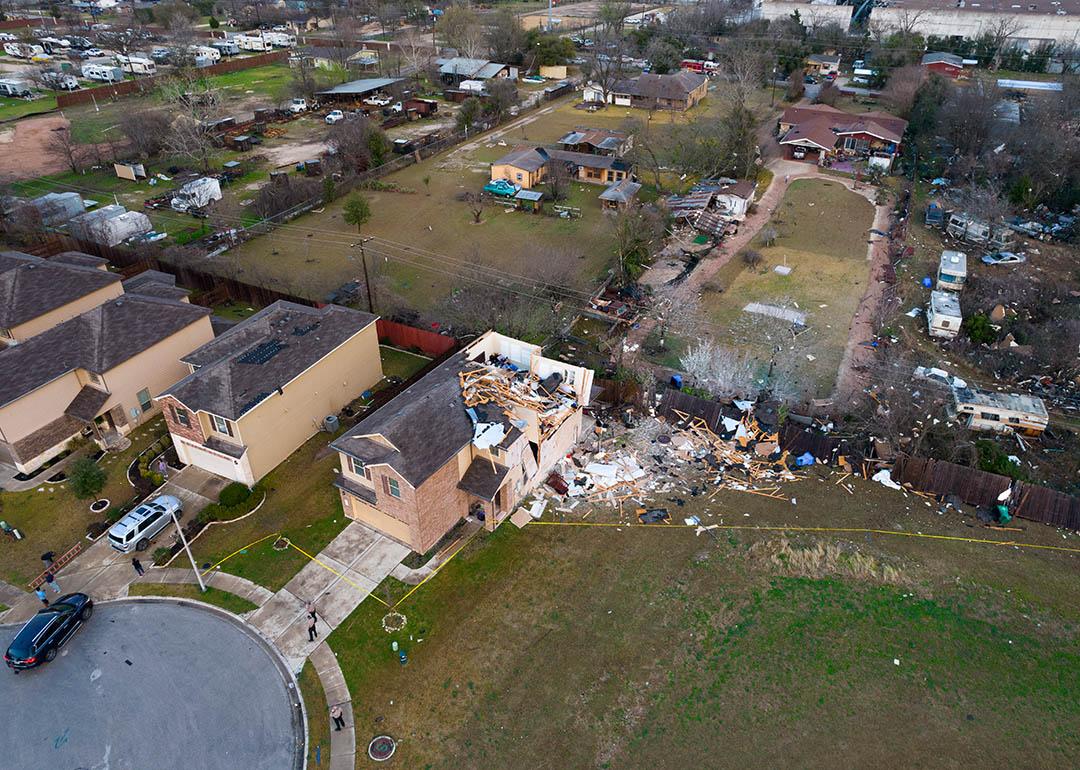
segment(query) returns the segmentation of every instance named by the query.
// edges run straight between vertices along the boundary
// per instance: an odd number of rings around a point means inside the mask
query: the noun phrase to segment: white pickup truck
[[[333,110],[326,115],[325,120],[326,124],[332,125],[345,119],[345,114],[340,110]]]

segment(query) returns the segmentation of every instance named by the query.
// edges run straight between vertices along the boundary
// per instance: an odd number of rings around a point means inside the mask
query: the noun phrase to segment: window
[[[0,328],[0,338],[12,339],[12,335],[10,329],[4,328]]]
[[[211,414],[210,416],[212,427],[215,432],[221,433],[231,437],[233,435],[230,422],[224,418]]]
[[[357,476],[361,476],[370,481],[371,479],[371,471],[363,463],[350,456],[347,456],[348,465],[350,472]]]
[[[1008,417],[1008,422],[1012,424],[1020,424],[1021,422],[1020,418],[1018,417]]]
[[[991,421],[1000,421],[1000,416],[994,413],[980,412],[980,418],[984,420]]]
[[[152,407],[152,400],[148,389],[143,389],[137,393],[137,398],[139,402],[142,412],[148,412]]]
[[[171,407],[175,422],[184,427],[190,427],[190,419],[189,414],[186,409],[176,407],[174,404]]]
[[[521,173],[517,173],[516,176],[516,180],[520,182],[523,179],[523,175]]]
[[[384,477],[384,481],[387,493],[396,498],[401,498],[401,493],[399,483],[396,478]]]

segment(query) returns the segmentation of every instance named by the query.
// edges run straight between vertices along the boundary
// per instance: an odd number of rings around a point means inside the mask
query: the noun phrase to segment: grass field
[[[1060,592],[1076,582],[1077,556],[939,541],[854,535],[796,538],[781,548],[778,536],[731,531],[715,541],[678,526],[626,529],[532,526],[479,535],[435,577],[396,608],[408,618],[405,630],[389,636],[379,626],[386,607],[367,601],[329,638],[352,689],[359,744],[381,732],[395,736],[402,767],[851,767],[884,766],[935,767],[1073,766],[1080,758],[1080,638],[1080,610]],[[741,524],[858,525],[982,538],[996,534],[966,528],[955,513],[940,517],[916,500],[871,483],[857,482],[855,497],[813,478],[790,487],[799,505],[731,492],[688,500],[677,516],[710,511]],[[1030,526],[1021,541],[1063,542],[1050,528]],[[393,638],[408,652],[408,666],[400,666],[389,647]],[[824,541],[840,552],[833,562],[815,556]]]
[[[461,263],[484,263],[515,274],[534,275],[554,251],[576,262],[566,281],[575,288],[590,287],[603,275],[613,257],[610,220],[602,213],[598,198],[603,186],[573,183],[567,205],[581,208],[582,218],[571,220],[504,212],[501,206],[488,205],[481,225],[474,224],[468,205],[455,199],[461,192],[477,191],[489,180],[489,164],[518,143],[551,143],[576,126],[620,127],[631,117],[648,120],[646,111],[612,108],[591,114],[573,108],[569,101],[532,114],[488,134],[382,179],[412,193],[364,191],[372,206],[373,216],[363,233],[441,255],[434,260],[417,257],[386,261],[372,260],[380,276],[380,309],[399,304],[427,311],[460,283]],[[320,211],[302,216],[271,235],[257,238],[219,257],[209,268],[231,273],[239,268],[243,280],[278,283],[306,296],[320,299],[347,281],[358,279],[360,267],[355,257],[356,230],[342,221],[342,200]],[[656,113],[650,125],[656,128],[686,116]],[[693,114],[708,114],[709,101],[696,107]],[[377,243],[368,250],[378,255]]]
[[[747,267],[737,255],[717,273],[702,300],[711,320],[730,332],[731,338],[767,362],[776,344],[784,347],[776,360],[787,361],[802,382],[811,382],[810,397],[825,397],[831,392],[848,335],[849,325],[865,289],[868,276],[867,249],[868,232],[873,220],[873,207],[868,200],[833,181],[797,180],[791,184],[773,219],[779,236],[770,248],[757,241],[752,246],[764,256],[764,263],[755,270]],[[808,330],[793,341],[786,322],[744,312],[743,308],[750,302],[782,306],[806,314]],[[785,264],[793,270],[788,276],[774,272],[774,267]]]
[[[168,584],[135,582],[129,588],[129,595],[136,596],[165,596],[191,599],[211,604],[238,615],[255,610],[259,606],[244,598],[220,589],[209,586],[205,592],[200,591],[197,585],[189,584]]]
[[[269,103],[280,99],[291,76],[289,66],[273,64],[216,76],[209,78],[214,89],[220,92],[225,111],[250,109],[248,105],[257,101]],[[67,108],[63,112],[71,122],[72,137],[79,143],[99,143],[112,136],[111,132],[116,132],[121,117],[125,112],[163,105],[157,94],[143,97],[130,97]]]
[[[31,490],[20,492],[0,492],[0,517],[23,532],[24,539],[15,543],[5,542],[0,547],[0,578],[17,585],[23,585],[40,573],[42,566],[38,556],[49,549],[60,555],[80,541],[86,546],[85,538],[87,524],[102,520],[102,514],[93,514],[89,509],[90,500],[79,500],[71,491],[67,482],[50,483],[45,480],[51,474],[46,470],[39,483]],[[114,506],[121,506],[134,500],[136,493],[126,478],[126,468],[138,453],[164,434],[164,421],[157,417],[131,433],[132,446],[123,452],[106,454],[99,461],[107,476],[105,487],[97,497],[109,499]]]
[[[46,112],[57,108],[56,95],[48,94],[40,98],[28,101],[24,99],[7,97],[0,97],[0,121],[6,121],[15,120],[27,115]],[[2,128],[8,128],[11,126],[3,126]]]

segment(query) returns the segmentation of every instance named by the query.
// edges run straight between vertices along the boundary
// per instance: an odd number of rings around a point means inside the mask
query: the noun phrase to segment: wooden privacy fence
[[[1011,511],[1016,517],[1080,531],[1080,499],[1040,485],[1013,480],[1007,477],[982,471],[948,462],[919,457],[901,456],[896,461],[892,474],[894,481],[909,485],[916,490],[937,495],[955,495],[967,504],[984,507],[996,505],[999,497],[1005,490],[1012,488]]]
[[[377,322],[377,332],[379,340],[393,346],[405,349],[416,349],[433,358],[437,358],[457,348],[457,342],[455,338],[393,321],[380,318]]]
[[[145,93],[155,90],[170,75],[155,75],[122,82],[69,92],[58,92],[56,96],[58,108],[62,109],[68,107]],[[249,57],[229,59],[198,70],[200,76],[219,75],[286,61],[288,57],[288,50],[279,50]]]

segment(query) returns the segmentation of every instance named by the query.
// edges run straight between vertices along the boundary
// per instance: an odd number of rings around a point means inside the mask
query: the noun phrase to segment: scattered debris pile
[[[492,420],[489,414],[478,408],[491,404],[499,407],[512,425],[522,430],[527,426],[527,419],[515,409],[522,407],[536,414],[542,441],[550,436],[574,411],[578,405],[573,391],[564,383],[562,374],[557,372],[543,379],[519,367],[503,356],[492,354],[486,362],[472,361],[471,368],[458,373],[465,406],[475,426],[473,444],[483,449],[499,444],[508,429],[502,420]]]

